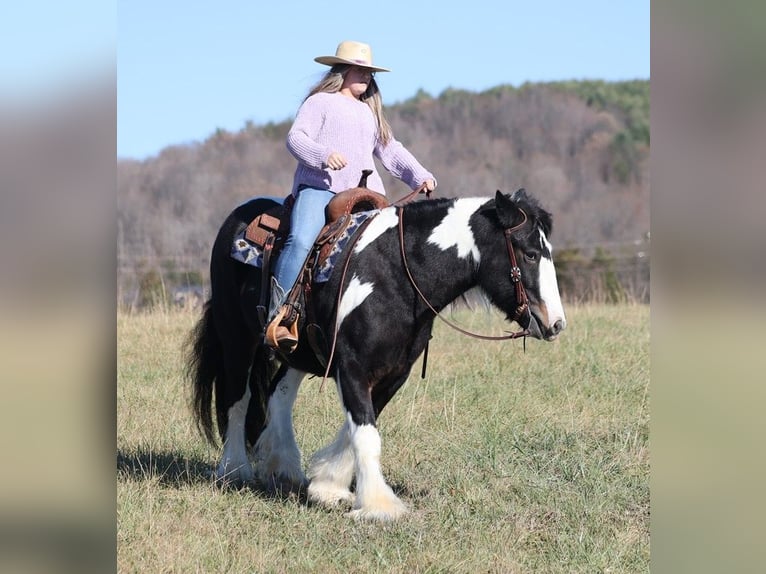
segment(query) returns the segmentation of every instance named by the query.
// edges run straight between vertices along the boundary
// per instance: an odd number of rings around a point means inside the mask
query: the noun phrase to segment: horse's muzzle
[[[558,334],[566,328],[566,323],[564,319],[558,319],[548,330],[544,340],[551,341],[555,340],[558,336]]]
[[[549,341],[555,340],[560,332],[564,330],[566,326],[565,320],[559,319],[552,324],[551,326],[546,328],[541,326],[542,322],[531,312],[529,324],[526,328],[529,332],[530,336],[534,338]]]

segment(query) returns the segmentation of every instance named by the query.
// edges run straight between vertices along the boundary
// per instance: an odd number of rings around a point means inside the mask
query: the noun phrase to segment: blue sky
[[[292,118],[305,93],[327,68],[312,61],[315,56],[333,54],[339,41],[350,38],[372,44],[375,62],[394,71],[378,77],[385,105],[404,101],[422,88],[435,97],[448,87],[479,91],[502,84],[571,79],[649,79],[650,67],[650,5],[648,1],[606,0],[554,1],[476,0],[451,6],[442,0],[389,0],[381,2],[290,0],[264,2],[260,0],[118,0],[116,5],[103,0],[74,0],[67,2],[29,0],[12,3],[0,27],[0,47],[6,55],[0,63],[0,87],[12,84],[18,94],[25,85],[47,94],[47,85],[58,78],[109,67],[116,59],[118,111],[117,156],[141,159],[155,155],[166,146],[204,140],[218,128],[236,132],[249,120],[257,124]]]
[[[0,103],[28,103],[30,99],[46,101],[56,97],[62,88],[110,73],[114,71],[117,31],[117,5],[107,0],[25,0],[5,2],[0,13]]]

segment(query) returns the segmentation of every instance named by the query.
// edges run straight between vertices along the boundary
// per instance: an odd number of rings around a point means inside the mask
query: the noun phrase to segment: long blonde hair
[[[374,77],[372,77],[365,92],[359,99],[367,104],[370,108],[376,121],[378,129],[378,138],[383,145],[387,145],[392,139],[392,131],[390,125],[386,119],[383,112],[382,100],[379,89]],[[312,87],[304,100],[317,93],[323,92],[332,93],[339,92],[342,86],[346,75],[352,66],[345,64],[337,64],[332,67],[316,85]]]

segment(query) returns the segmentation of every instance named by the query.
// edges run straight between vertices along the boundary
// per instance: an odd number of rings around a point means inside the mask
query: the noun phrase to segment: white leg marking
[[[245,443],[245,419],[251,392],[248,384],[242,398],[229,408],[227,415],[228,422],[222,457],[216,473],[217,480],[237,482],[237,481],[248,482],[252,480],[254,476],[252,468],[248,458]]]
[[[372,283],[362,283],[358,277],[354,274],[342,297],[337,316],[337,326],[339,328],[345,318],[357,307],[362,304],[365,299],[372,293],[374,284]]]
[[[372,425],[357,426],[353,422],[349,413],[347,420],[351,442],[355,457],[355,468],[357,480],[355,501],[350,516],[356,519],[377,520],[395,520],[407,512],[407,507],[394,493],[385,481],[380,468],[381,440],[377,429]]]
[[[341,502],[353,502],[354,496],[349,490],[354,470],[354,455],[351,447],[348,423],[344,423],[340,429],[333,443],[318,451],[312,458],[308,473],[310,481],[308,492],[310,500],[328,506],[335,506]]]
[[[269,399],[266,418],[266,427],[260,436],[254,448],[256,475],[262,484],[269,486],[283,485],[288,488],[302,486],[307,482],[301,464],[301,454],[295,438],[292,416],[293,407],[301,382],[305,376],[304,372],[289,368],[284,377],[279,381],[274,392]]]
[[[470,227],[469,222],[471,215],[477,211],[481,205],[486,204],[489,198],[462,198],[456,200],[441,223],[433,230],[427,241],[445,250],[456,246],[458,257],[465,258],[470,254],[478,266],[480,259],[480,254]]]
[[[539,281],[541,298],[548,312],[548,319],[549,323],[547,327],[553,326],[558,320],[562,321],[564,328],[566,325],[566,320],[557,283],[557,279],[554,266],[552,259],[544,257],[540,258],[539,273]],[[552,247],[541,228],[540,231],[541,240],[552,256]]]
[[[398,216],[395,208],[390,207],[382,210],[373,219],[364,231],[354,247],[354,253],[357,254],[363,250],[387,230],[398,225]]]

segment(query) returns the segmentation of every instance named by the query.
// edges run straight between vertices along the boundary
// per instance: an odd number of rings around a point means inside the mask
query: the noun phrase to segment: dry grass
[[[311,506],[296,497],[272,498],[250,489],[222,491],[214,487],[207,474],[216,462],[218,450],[203,443],[191,423],[180,349],[197,316],[192,313],[159,312],[118,316],[118,565],[121,572],[643,572],[649,565],[649,462],[648,458],[649,310],[645,305],[581,306],[568,309],[569,327],[555,344],[528,341],[525,353],[521,342],[477,342],[437,324],[430,352],[427,378],[421,381],[419,362],[408,382],[380,417],[384,473],[413,511],[398,523],[387,525],[355,523],[339,512]],[[333,438],[343,419],[333,384],[319,392],[320,379],[305,380],[295,407],[296,434],[305,458]],[[459,312],[454,317],[470,329],[499,332],[506,326],[495,317]]]

